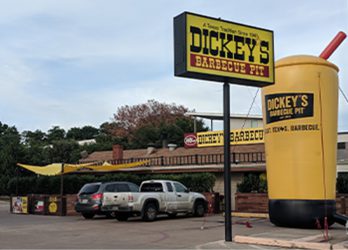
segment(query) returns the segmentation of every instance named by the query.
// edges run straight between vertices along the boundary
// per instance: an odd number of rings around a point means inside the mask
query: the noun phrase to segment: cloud
[[[256,1],[249,0],[237,2],[233,1],[196,2],[159,0],[144,1],[140,0],[125,1],[57,0],[12,0],[2,2],[0,14],[0,121],[16,126],[19,130],[28,129],[33,130],[38,129],[47,130],[54,125],[59,125],[67,129],[72,126],[83,126],[89,124],[95,126],[110,120],[119,106],[143,103],[150,99],[155,99],[163,102],[181,104],[201,112],[222,112],[222,84],[174,77],[173,68],[173,17],[185,11],[189,11],[274,30],[276,59],[289,55],[300,54],[318,55],[340,29],[348,30],[348,12],[347,3],[339,0],[326,1],[318,0],[277,2],[272,0]],[[231,85],[231,113],[247,113],[257,90],[254,88]],[[347,80],[348,46],[343,44],[329,60],[341,67],[340,80],[342,89],[348,94]],[[348,130],[347,105],[340,99],[339,128]],[[251,110],[253,114],[261,114],[261,100],[259,92]]]

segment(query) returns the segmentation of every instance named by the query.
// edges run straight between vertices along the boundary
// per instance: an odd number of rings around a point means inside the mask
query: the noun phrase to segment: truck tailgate
[[[121,192],[117,193],[113,192],[105,192],[103,195],[102,207],[107,206],[113,206],[124,207],[128,205],[128,197],[132,194],[129,192]]]

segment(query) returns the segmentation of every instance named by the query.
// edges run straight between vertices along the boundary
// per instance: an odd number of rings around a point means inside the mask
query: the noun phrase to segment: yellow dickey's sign
[[[248,129],[241,129],[231,130],[230,135],[230,141],[231,145],[251,144],[258,143],[264,143],[264,132],[263,128],[250,128]],[[223,146],[224,144],[223,131],[212,131],[208,132],[197,132],[197,147]]]
[[[274,64],[273,41],[273,33],[272,31],[234,23],[190,13],[185,12],[174,19],[175,59],[175,75],[194,78],[224,82],[228,82],[245,85],[258,86],[265,86],[274,83]]]

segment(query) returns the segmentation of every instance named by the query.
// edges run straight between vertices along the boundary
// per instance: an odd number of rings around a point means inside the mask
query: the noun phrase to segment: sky
[[[339,31],[348,32],[348,5],[346,0],[265,0],[261,1],[249,0],[238,1],[232,0],[191,1],[183,0],[45,0],[0,0],[0,122],[15,127],[21,132],[27,130],[33,131],[38,129],[46,132],[55,125],[67,130],[73,127],[93,126],[98,128],[103,122],[110,122],[119,107],[144,103],[151,99],[170,104],[183,105],[198,112],[223,112],[223,88],[221,83],[184,78],[174,77],[173,18],[186,11],[267,29],[274,31],[274,51],[276,60],[287,56],[304,54],[318,56],[326,46]],[[257,91],[254,87],[231,85],[231,114],[247,114]],[[339,76],[341,89],[348,95],[348,38],[328,60],[340,68]],[[339,131],[348,131],[348,105],[340,92],[339,97]],[[250,114],[261,114],[261,97],[259,92]]]

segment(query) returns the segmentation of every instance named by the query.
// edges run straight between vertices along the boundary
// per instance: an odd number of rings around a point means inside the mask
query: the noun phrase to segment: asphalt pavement
[[[86,220],[79,216],[67,216],[21,215],[9,213],[9,201],[0,201],[0,249],[7,249],[281,249],[287,247],[298,249],[302,248],[313,249],[348,249],[348,237],[344,227],[335,224],[328,230],[329,240],[325,240],[325,231],[317,229],[313,230],[283,228],[275,227],[266,218],[252,218],[232,217],[232,230],[234,242],[228,242],[224,241],[225,233],[224,217],[220,215],[211,215],[201,218],[182,216],[171,220],[164,215],[154,222],[144,222],[135,217],[126,222],[120,222],[114,219],[107,219],[103,217],[97,217],[91,220]]]

